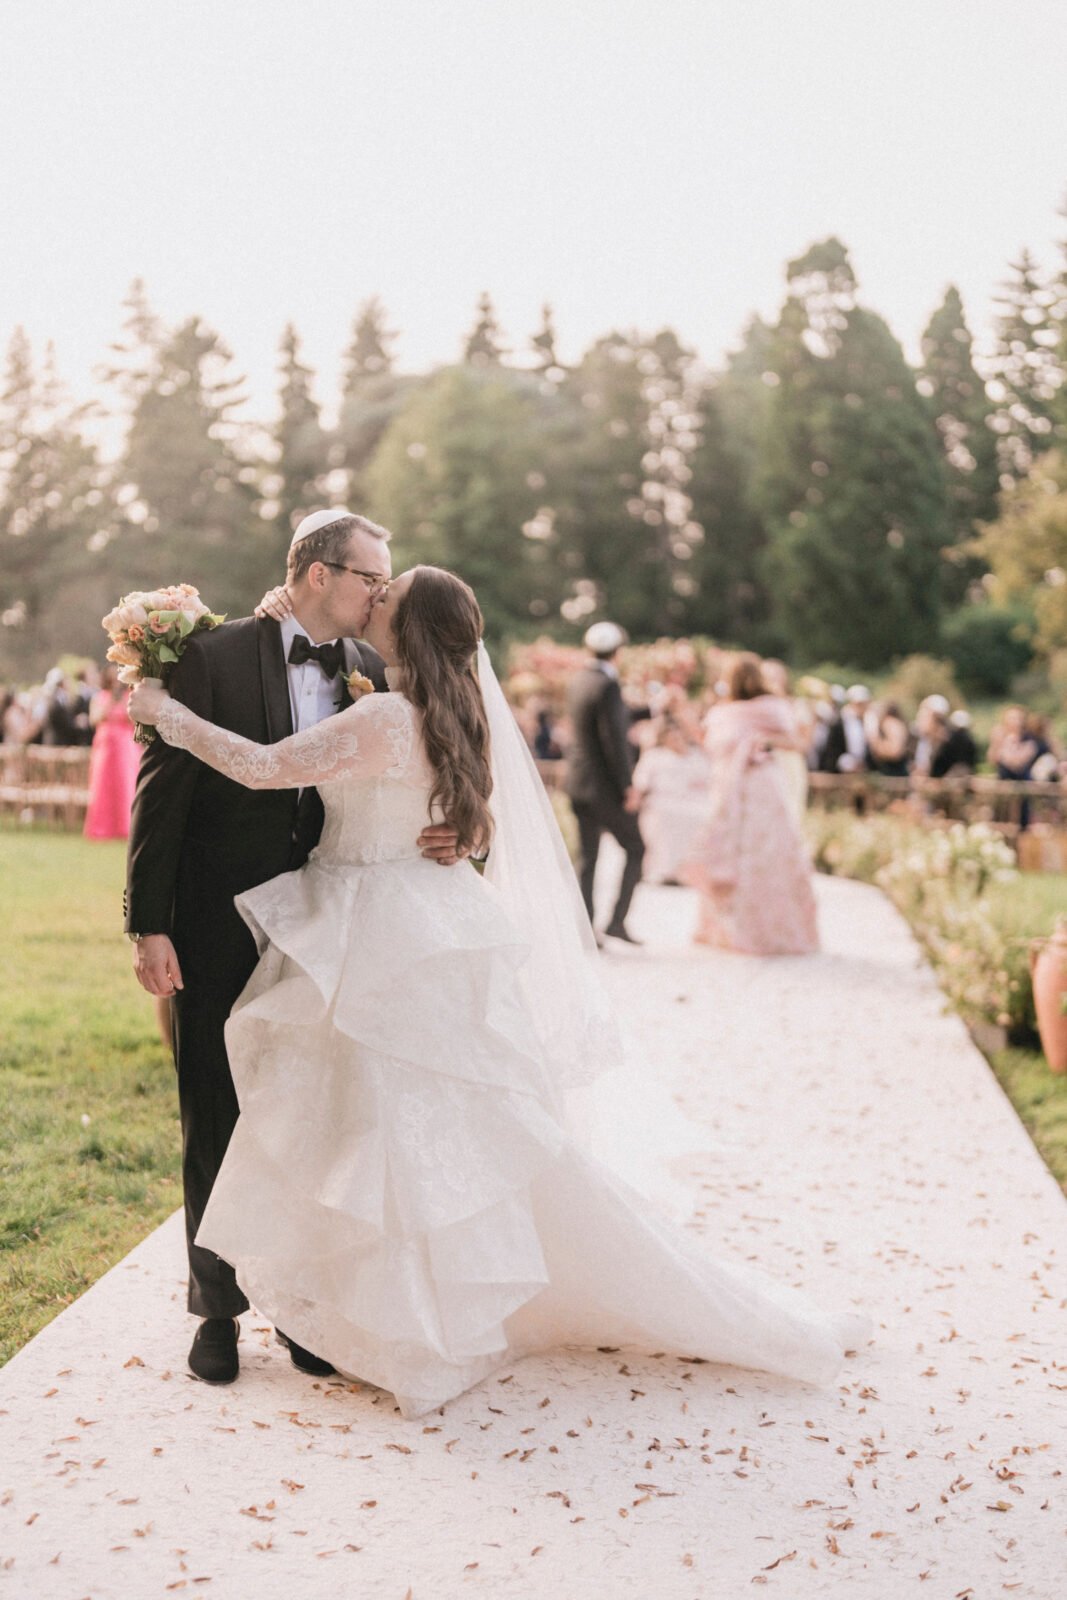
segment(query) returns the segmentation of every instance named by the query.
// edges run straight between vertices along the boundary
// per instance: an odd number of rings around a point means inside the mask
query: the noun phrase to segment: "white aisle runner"
[[[209,1389],[187,1376],[181,1222],[173,1217],[0,1372],[0,1600],[133,1600],[172,1593],[232,1600],[369,1596],[382,1600],[444,1600],[473,1593],[527,1600],[735,1600],[752,1592],[878,1600],[1067,1596],[1067,1207],[960,1023],[949,1015],[901,920],[875,890],[821,880],[822,956],[759,961],[690,947],[692,902],[686,890],[640,889],[630,923],[645,947],[611,950],[605,966],[634,1045],[631,1063],[598,1104],[624,1113],[600,1132],[602,1153],[718,1252],[754,1261],[832,1306],[864,1305],[875,1319],[875,1337],[830,1392],[667,1357],[561,1352],[525,1361],[429,1418],[405,1424],[383,1394],[302,1377],[252,1314],[243,1318],[242,1377],[232,1389]]]

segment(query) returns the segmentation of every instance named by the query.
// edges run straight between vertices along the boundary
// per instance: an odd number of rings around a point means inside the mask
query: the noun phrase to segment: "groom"
[[[188,1309],[202,1319],[189,1354],[191,1372],[208,1382],[229,1383],[238,1376],[237,1316],[249,1306],[228,1263],[193,1242],[239,1111],[225,1051],[224,1024],[258,959],[254,938],[234,907],[233,896],[304,863],[320,836],[323,806],[316,789],[247,790],[157,737],[144,751],[137,784],[129,839],[125,927],[134,945],[134,971],[148,994],[171,998],[183,1149],[183,1178],[189,1266]],[[391,575],[389,532],[364,518],[334,509],[305,517],[293,535],[286,575],[294,613],[283,625],[268,617],[241,618],[192,637],[169,684],[171,693],[201,716],[257,742],[275,743],[350,704],[345,678],[355,669],[385,691],[384,665],[375,651],[356,642]],[[418,840],[424,855],[449,865],[455,858],[455,830],[428,826]],[[329,1365],[278,1333],[297,1367],[320,1375],[333,1370]]]

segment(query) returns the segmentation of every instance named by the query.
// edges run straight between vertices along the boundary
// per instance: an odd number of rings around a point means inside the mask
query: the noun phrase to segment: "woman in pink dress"
[[[686,870],[685,879],[700,891],[700,915],[695,941],[754,954],[805,954],[818,949],[815,903],[806,851],[773,751],[797,749],[800,744],[788,702],[766,692],[757,656],[745,654],[737,658],[728,677],[730,698],[713,706],[706,720],[706,748],[712,763],[711,813]]]
[[[131,809],[141,751],[135,741],[133,728],[126,711],[130,691],[119,684],[116,667],[109,666],[104,669],[101,687],[91,703],[90,718],[95,728],[90,761],[89,782],[89,800],[83,836],[93,839],[124,839],[128,838]]]

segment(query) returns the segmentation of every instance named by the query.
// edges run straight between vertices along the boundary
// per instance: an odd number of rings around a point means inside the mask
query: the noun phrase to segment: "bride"
[[[364,637],[387,662],[390,694],[367,694],[347,710],[276,744],[260,745],[205,721],[155,686],[136,687],[129,715],[248,788],[319,787],[326,811],[322,838],[307,864],[240,895],[236,905],[256,936],[261,958],[226,1027],[226,1043],[241,1113],[200,1227],[197,1241],[232,1263],[247,1297],[289,1335],[342,1371],[393,1393],[405,1418],[422,1416],[532,1350],[615,1345],[688,1355],[822,1384],[833,1380],[846,1349],[863,1338],[864,1318],[825,1315],[798,1293],[734,1263],[712,1261],[586,1151],[579,1133],[578,1089],[619,1060],[615,1029],[595,969],[595,946],[551,810],[480,640],[482,617],[471,589],[447,571],[420,565],[395,580],[374,609]],[[466,866],[441,871],[412,845],[427,817],[450,819],[465,851],[490,846],[485,876]]]

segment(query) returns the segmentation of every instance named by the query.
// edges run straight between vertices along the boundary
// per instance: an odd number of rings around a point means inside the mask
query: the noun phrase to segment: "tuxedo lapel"
[[[348,688],[348,677],[355,670],[359,669],[360,665],[357,648],[351,639],[345,638],[342,642],[344,654],[344,665],[342,673],[338,679],[339,694],[336,702],[338,711],[344,711],[354,703]]]
[[[361,641],[345,639],[344,644],[346,663],[346,673],[350,674],[353,670],[357,670],[371,681],[377,692],[388,692],[388,687],[385,677],[385,665],[381,657],[372,647]]]
[[[261,684],[268,739],[272,743],[289,736],[293,731],[292,717],[287,672],[282,645],[280,624],[268,617],[257,618],[257,636]]]
[[[373,648],[361,642],[346,637],[343,641],[345,656],[345,671],[346,677],[355,671],[368,678],[374,686],[376,692],[389,692],[384,673],[384,661]],[[347,692],[347,682],[344,687],[341,710],[354,703]]]

